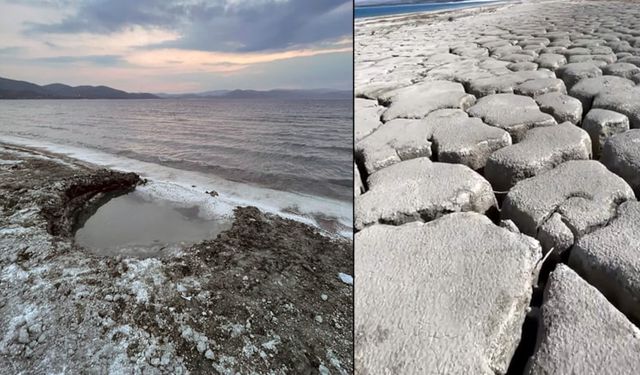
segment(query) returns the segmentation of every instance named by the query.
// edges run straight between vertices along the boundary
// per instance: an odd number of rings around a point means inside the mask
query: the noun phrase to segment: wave
[[[341,173],[314,165],[320,170],[316,173],[306,175],[275,169],[268,170],[260,168],[250,169],[214,164],[203,159],[194,159],[194,155],[175,154],[171,155],[150,155],[148,151],[143,153],[128,150],[124,151],[106,150],[112,154],[187,171],[193,171],[216,175],[227,180],[234,182],[257,185],[262,187],[285,191],[299,192],[303,194],[307,193],[348,202],[352,200],[351,189],[343,189],[352,187],[353,182],[352,178],[340,178]],[[289,154],[289,156],[269,153],[264,153],[264,159],[275,159],[280,161],[297,158]],[[318,157],[311,157],[304,158],[310,162],[318,162]],[[350,164],[352,155],[348,154],[349,159],[339,162]]]

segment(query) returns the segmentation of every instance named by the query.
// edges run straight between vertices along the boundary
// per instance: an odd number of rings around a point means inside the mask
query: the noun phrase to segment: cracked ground
[[[355,299],[355,373],[594,374],[634,374],[640,362],[640,205],[636,198],[640,185],[640,1],[519,1],[502,5],[435,14],[415,14],[355,20],[355,248],[357,284]]]

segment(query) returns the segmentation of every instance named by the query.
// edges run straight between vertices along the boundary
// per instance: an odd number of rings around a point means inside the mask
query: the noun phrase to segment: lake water
[[[182,100],[165,99],[157,100],[0,100],[0,141],[35,146],[120,170],[129,170],[163,183],[141,188],[141,194],[148,196],[161,195],[163,199],[186,202],[185,207],[194,204],[222,213],[229,213],[236,205],[255,205],[267,211],[273,211],[318,224],[316,218],[331,218],[340,223],[336,231],[349,232],[352,219],[353,170],[352,157],[352,102],[348,100],[292,100],[214,99]],[[205,193],[213,189],[220,194],[215,200]]]
[[[416,4],[405,4],[389,5],[369,6],[355,7],[354,13],[356,18],[373,17],[420,12],[429,12],[456,9],[485,5],[502,2],[498,0],[464,0],[460,1],[434,1]]]

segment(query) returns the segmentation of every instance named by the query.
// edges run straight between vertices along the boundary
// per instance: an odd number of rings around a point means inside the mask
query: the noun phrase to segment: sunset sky
[[[222,89],[326,88],[352,88],[352,0],[47,0],[0,0],[0,76],[43,84],[54,83],[104,85],[135,92],[192,92]]]

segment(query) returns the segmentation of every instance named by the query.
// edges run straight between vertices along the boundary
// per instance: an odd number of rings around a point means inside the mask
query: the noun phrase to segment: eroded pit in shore
[[[127,194],[104,199],[102,204],[91,212],[87,212],[80,218],[75,235],[75,243],[96,255],[113,256],[160,257],[167,256],[183,246],[214,238],[220,233],[231,227],[232,219],[228,217],[203,217],[198,206],[186,208],[177,206],[171,202],[160,199],[149,199],[138,192],[134,191]]]

